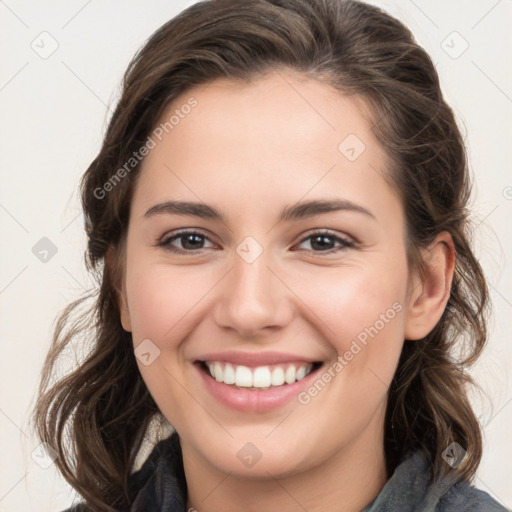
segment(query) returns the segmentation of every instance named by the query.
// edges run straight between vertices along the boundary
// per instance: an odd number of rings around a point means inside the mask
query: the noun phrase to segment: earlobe
[[[451,235],[447,232],[441,232],[434,241],[424,253],[425,274],[423,278],[418,277],[410,297],[405,326],[405,339],[416,340],[424,338],[435,326],[443,314],[450,295],[455,263],[455,249]]]
[[[121,324],[124,330],[131,333],[131,322],[128,305],[124,282],[122,275],[123,274],[120,270],[119,263],[116,259],[114,248],[109,248],[105,257],[105,264],[109,271],[114,286],[120,318]]]

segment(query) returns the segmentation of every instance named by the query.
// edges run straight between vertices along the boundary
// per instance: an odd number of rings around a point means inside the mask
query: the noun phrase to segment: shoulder
[[[423,495],[420,501],[425,508],[436,512],[508,512],[506,508],[486,492],[475,487],[469,480],[457,480],[454,475],[446,474],[441,480],[433,481],[430,466],[429,458],[423,452],[416,452],[403,467],[412,475],[416,474],[415,480],[425,485]],[[421,491],[417,493],[421,497]]]
[[[449,488],[446,492],[440,499],[435,512],[449,512],[453,511],[468,512],[507,512],[506,508],[493,498],[486,492],[475,487],[467,482],[459,482]]]
[[[487,493],[476,488],[468,481],[457,481],[454,475],[448,474],[438,480],[432,479],[431,465],[428,454],[418,451],[405,457],[374,501],[365,508],[363,512],[409,512],[413,510],[417,512],[507,512],[506,508],[501,505]]]

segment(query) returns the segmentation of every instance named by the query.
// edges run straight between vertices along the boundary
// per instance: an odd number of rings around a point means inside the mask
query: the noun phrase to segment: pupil
[[[315,245],[321,249],[331,248],[332,242],[328,236],[317,236],[312,239],[312,245],[315,249]],[[316,243],[316,242],[320,240],[321,240],[320,244]]]
[[[202,237],[199,235],[193,234],[189,234],[191,235],[187,235],[181,239],[185,241],[185,243],[183,244],[185,248],[197,248],[199,244],[200,245],[201,245]],[[190,247],[187,247],[188,244],[190,244]],[[195,242],[199,242],[196,245]]]

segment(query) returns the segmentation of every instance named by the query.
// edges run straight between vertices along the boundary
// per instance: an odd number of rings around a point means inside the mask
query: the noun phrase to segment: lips
[[[325,362],[318,359],[291,354],[272,352],[251,353],[247,352],[233,351],[229,352],[205,354],[195,361],[194,365],[207,393],[215,399],[217,403],[245,413],[264,413],[283,406],[296,398],[298,394],[311,385],[319,369]]]

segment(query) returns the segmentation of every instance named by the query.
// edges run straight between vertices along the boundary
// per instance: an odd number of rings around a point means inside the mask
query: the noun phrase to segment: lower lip
[[[200,364],[196,362],[195,366],[210,393],[222,404],[232,409],[248,413],[262,413],[276,409],[284,405],[292,400],[308,386],[317,373],[320,367],[310,373],[303,379],[292,384],[287,384],[280,386],[259,391],[255,390],[246,390],[233,387],[217,381],[206,373]]]

